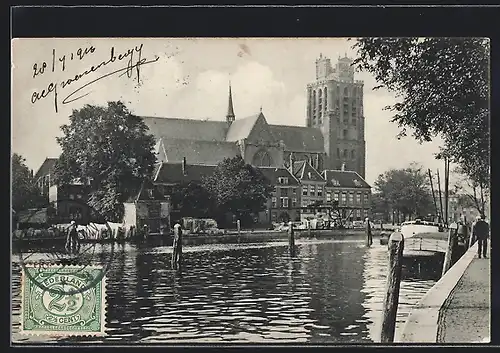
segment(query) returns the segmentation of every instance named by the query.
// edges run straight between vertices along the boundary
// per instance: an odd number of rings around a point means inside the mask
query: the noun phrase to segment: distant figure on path
[[[489,224],[485,220],[485,216],[483,215],[477,216],[477,220],[473,227],[473,238],[477,239],[478,245],[478,258],[487,258],[487,241],[489,234]]]
[[[71,253],[75,253],[79,251],[80,244],[79,243],[77,228],[77,227],[75,220],[71,221],[66,240],[66,245],[65,247],[67,251]]]
[[[366,218],[365,219],[365,225],[366,229],[365,230],[366,234],[365,234],[367,238],[366,239],[366,244],[367,246],[371,246],[373,244],[373,240],[371,227],[371,223],[368,217]]]

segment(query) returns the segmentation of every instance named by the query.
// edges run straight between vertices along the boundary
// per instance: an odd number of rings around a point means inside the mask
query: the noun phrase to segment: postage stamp
[[[60,336],[100,336],[105,334],[106,296],[106,276],[101,276],[102,270],[99,266],[70,266],[31,264],[27,264],[23,267],[22,276],[21,327],[21,333],[26,334]]]

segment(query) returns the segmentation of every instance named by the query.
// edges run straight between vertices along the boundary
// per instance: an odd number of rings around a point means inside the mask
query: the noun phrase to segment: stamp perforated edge
[[[69,337],[96,337],[105,336],[107,312],[107,293],[106,289],[107,285],[106,279],[106,275],[103,276],[99,282],[101,287],[101,305],[100,322],[101,326],[99,331],[49,331],[37,330],[39,331],[23,330],[24,306],[25,284],[26,279],[25,276],[25,268],[22,268],[21,271],[21,303],[19,324],[20,326],[19,333],[23,335],[44,337],[47,336],[60,338]],[[86,268],[103,270],[103,266],[87,265],[70,265],[66,266],[58,264],[49,264],[45,263],[43,264],[49,268],[81,269],[82,267]],[[36,262],[25,263],[26,268],[32,268],[36,266]]]

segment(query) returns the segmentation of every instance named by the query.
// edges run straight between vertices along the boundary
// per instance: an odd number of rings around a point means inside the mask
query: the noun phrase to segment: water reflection
[[[100,341],[116,343],[137,342],[189,343],[202,342],[281,342],[345,343],[377,341],[387,266],[387,247],[375,246],[367,249],[361,240],[351,238],[340,241],[323,240],[297,241],[295,256],[291,258],[286,241],[263,244],[205,245],[185,248],[183,273],[178,274],[170,270],[170,247],[151,248],[120,245],[116,248],[113,262],[107,276],[108,325],[107,336],[103,338],[74,338],[60,340],[70,342],[87,342]],[[405,268],[398,317],[400,323],[413,305],[437,279],[428,265],[418,267],[411,265]],[[13,340],[18,341],[27,339],[18,334],[18,316],[20,308],[19,287],[19,265],[14,262],[13,295]],[[49,337],[46,341],[57,340]],[[99,251],[107,251],[104,246]]]

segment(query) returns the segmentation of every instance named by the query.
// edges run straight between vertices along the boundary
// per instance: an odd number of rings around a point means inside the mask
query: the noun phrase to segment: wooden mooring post
[[[237,231],[238,235],[240,235],[241,227],[241,223],[239,219],[238,219],[236,223],[237,223]]]
[[[289,238],[289,248],[290,256],[293,257],[295,256],[295,244],[294,233],[293,222],[289,222],[288,236]]]
[[[397,312],[399,301],[400,284],[401,280],[402,264],[404,245],[404,236],[399,232],[393,232],[389,239],[389,266],[385,296],[383,304],[383,317],[381,335],[381,343],[392,343],[394,340]]]
[[[445,274],[453,264],[453,260],[455,257],[454,251],[455,252],[457,248],[458,237],[457,239],[457,229],[458,227],[456,223],[452,223],[449,227],[449,231],[447,248],[444,259],[442,272],[442,276],[446,275]]]
[[[173,248],[172,257],[171,261],[172,269],[181,271],[182,261],[182,232],[181,225],[177,223],[177,224],[174,225],[174,231]]]

